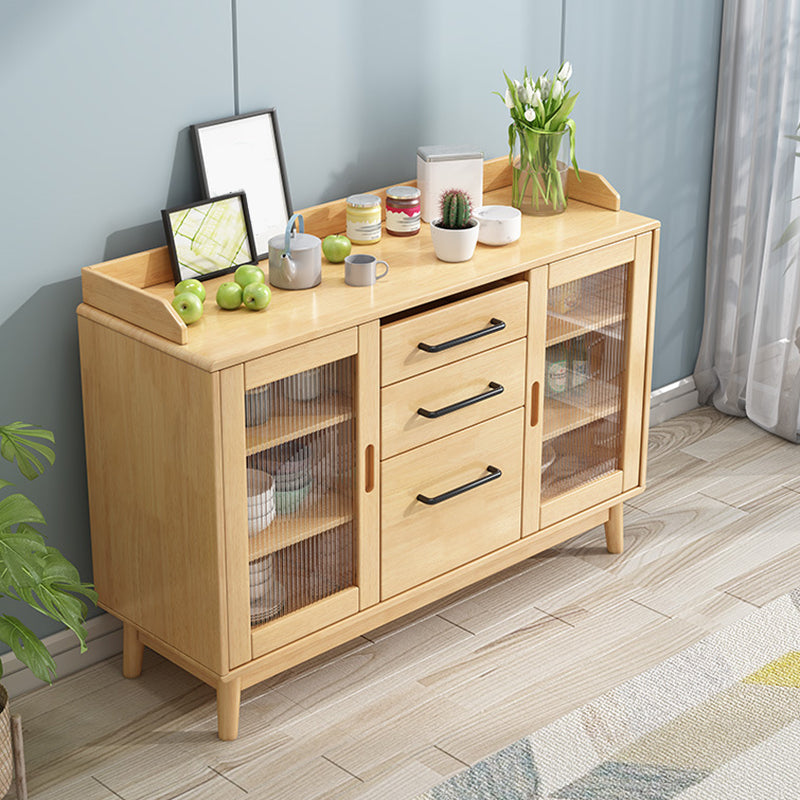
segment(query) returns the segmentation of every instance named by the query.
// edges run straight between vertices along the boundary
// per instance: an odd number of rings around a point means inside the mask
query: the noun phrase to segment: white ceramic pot
[[[495,246],[505,245],[518,240],[521,235],[521,211],[511,206],[497,206],[486,206],[476,209],[473,216],[478,220],[479,228],[478,241],[484,244]]]
[[[437,222],[430,222],[430,230],[435,253],[438,259],[447,262],[463,262],[472,258],[478,241],[479,225],[473,217],[471,227],[463,229],[448,229],[439,227]]]

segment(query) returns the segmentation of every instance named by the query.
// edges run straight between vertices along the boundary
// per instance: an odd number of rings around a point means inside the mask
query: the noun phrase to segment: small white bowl
[[[255,518],[248,518],[248,532],[249,536],[253,536],[270,525],[274,521],[276,514],[276,509],[274,508],[264,516]]]
[[[269,385],[250,390],[245,393],[245,423],[246,427],[250,427],[262,424],[268,420],[270,413]]]
[[[248,508],[257,508],[271,501],[274,497],[275,481],[272,475],[262,470],[250,468],[246,468],[246,475],[247,497]]]
[[[499,246],[511,243],[518,240],[521,235],[521,213],[519,209],[510,206],[492,205],[478,208],[473,213],[479,224],[478,241],[484,244],[495,246]]]

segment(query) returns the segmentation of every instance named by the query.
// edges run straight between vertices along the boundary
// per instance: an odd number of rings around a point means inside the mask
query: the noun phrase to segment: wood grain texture
[[[254,658],[269,653],[325,627],[357,613],[359,609],[358,587],[349,587],[293,612],[287,614],[254,629],[252,633],[252,649]]]
[[[644,377],[644,400],[643,411],[645,420],[650,420],[650,398],[652,382],[652,369],[654,342],[658,267],[660,247],[660,229],[656,229],[652,233],[651,243],[649,301],[648,318],[647,343]],[[644,487],[646,483],[648,448],[648,443],[647,439],[649,426],[644,425],[641,432],[641,455],[639,484]]]
[[[357,457],[356,472],[357,558],[357,581],[361,608],[372,606],[380,600],[380,451],[380,329],[377,321],[359,327],[359,341],[356,371],[356,447]]]
[[[125,321],[119,309],[136,306],[138,293],[151,295],[169,312],[174,285],[169,274],[158,284],[148,284],[158,272],[152,268],[158,251],[149,251],[91,269],[129,285],[131,290],[121,302],[94,308],[87,297],[78,314],[89,316],[203,369],[214,371],[306,341],[434,301],[547,264],[556,259],[576,255],[659,227],[656,221],[623,211],[613,212],[585,203],[571,201],[566,213],[548,218],[522,217],[522,239],[501,248],[479,244],[473,259],[458,265],[448,265],[436,260],[427,226],[416,236],[407,238],[386,236],[376,245],[354,247],[353,252],[370,252],[392,265],[388,276],[373,287],[348,287],[344,282],[342,265],[324,263],[322,283],[313,289],[301,291],[274,290],[269,308],[261,313],[219,310],[212,298],[227,275],[205,282],[208,295],[201,320],[180,330],[189,338],[184,346],[147,330],[147,314],[140,319],[144,328]],[[485,204],[510,204],[510,187],[489,190],[484,197]],[[312,231],[324,236],[324,230]]]
[[[526,333],[527,311],[527,283],[518,283],[487,291],[383,326],[381,330],[381,384],[385,386],[420,374],[524,337]],[[420,343],[437,346],[447,343],[459,337],[489,329],[493,318],[504,323],[505,327],[469,341],[455,345],[439,352],[432,353],[418,348]]]
[[[538,530],[540,525],[540,505],[545,383],[548,269],[542,268],[528,272],[528,323],[526,345],[526,411],[525,415],[522,531],[523,537]]]
[[[358,332],[355,327],[333,335],[307,342],[302,345],[284,349],[271,355],[245,362],[245,386],[247,390],[261,386],[304,371],[354,355],[358,348]]]
[[[626,362],[624,400],[622,411],[623,444],[621,458],[623,473],[623,490],[628,490],[639,484],[642,472],[642,441],[643,419],[647,421],[649,405],[645,408],[645,395],[649,401],[650,383],[644,384],[647,371],[649,338],[650,274],[652,247],[651,233],[635,238],[635,256],[629,267],[628,322],[625,346],[626,352]]]
[[[166,296],[153,294],[106,273],[85,268],[82,274],[82,290],[84,303],[107,312],[177,344],[184,345],[188,342],[188,332],[186,326]]]
[[[131,679],[137,678],[141,675],[143,658],[144,647],[138,636],[138,631],[131,623],[123,623],[123,664],[122,671],[124,677]]]
[[[219,421],[223,445],[222,458],[224,515],[221,521],[225,542],[225,590],[228,639],[228,664],[234,667],[249,661],[252,655],[249,620],[250,611],[249,578],[249,563],[250,557],[248,536],[245,440],[244,369],[241,364],[220,372],[220,398],[221,416]]]
[[[220,415],[218,376],[207,373],[81,318],[79,324],[90,515],[94,539],[92,547],[94,578],[101,604],[138,628],[170,642],[188,656],[221,674],[227,669],[227,647],[223,568],[225,556],[220,527],[222,493],[219,427],[213,423]]]
[[[381,390],[381,458],[385,459],[522,406],[525,400],[525,339],[521,339],[391,385]],[[502,393],[439,417],[427,417],[419,413],[420,408],[430,411],[436,411],[459,402],[492,391],[490,383],[500,384]]]
[[[520,530],[523,412],[517,410],[385,461],[381,465],[382,493],[381,598],[385,599],[455,568],[519,538]],[[431,498],[485,476],[489,465],[502,471],[499,478],[434,506],[422,503],[418,498],[421,493]]]
[[[536,355],[526,353],[529,293],[537,314],[545,298],[545,280],[570,281],[628,259],[637,234],[642,242],[640,263],[649,258],[649,233],[658,223],[620,214],[593,216],[597,210],[575,204],[561,220],[542,219],[515,245],[477,255],[474,264],[449,271],[433,261],[425,237],[385,243],[387,259],[398,257],[395,282],[359,291],[329,281],[318,291],[276,294],[268,314],[226,313],[212,306],[194,327],[186,347],[158,343],[151,331],[126,326],[107,303],[103,310],[83,304],[79,310],[81,328],[88,331],[84,391],[90,396],[106,389],[91,370],[112,360],[120,373],[86,416],[96,494],[92,522],[98,537],[101,604],[135,627],[137,648],[144,642],[217,689],[221,738],[236,737],[239,691],[267,677],[427,602],[561,541],[590,525],[607,522],[612,531],[619,514],[608,507],[637,495],[641,400],[629,386],[623,403],[637,469],[627,491],[616,473],[538,508],[538,482],[544,425],[539,427],[545,314],[531,339]],[[322,503],[298,516],[298,526],[274,521],[267,536],[247,537],[244,468],[246,455],[350,418],[336,405],[325,418],[310,413],[304,426],[278,432],[270,423],[245,432],[243,392],[352,355],[356,364],[356,503]],[[356,519],[358,585],[249,631],[247,561]],[[163,529],[135,534],[152,520],[133,517],[124,545],[110,537],[115,489],[107,475],[100,479],[101,455],[91,450],[107,437],[97,421],[115,405],[123,407],[130,428],[143,429],[155,456],[108,432],[115,466],[125,464],[138,498],[157,496],[153,504],[139,503],[162,523],[170,516],[158,493],[168,463],[183,485],[212,498],[199,513],[192,495],[183,499],[196,534],[190,543],[187,529],[166,543]],[[117,300],[157,307],[167,305],[172,283],[150,284],[165,262],[153,251],[142,255],[139,276],[136,257],[87,271],[88,286],[100,279],[118,288]],[[465,398],[447,393],[454,386],[479,394],[500,369],[504,389],[499,407],[472,405],[468,413],[427,430],[409,428],[408,419],[422,405],[440,407]],[[205,433],[176,458],[174,408],[191,401],[206,422]],[[534,494],[528,540],[520,542],[525,425],[528,421],[528,491]],[[419,343],[437,344],[485,330],[503,319],[501,329],[431,355]],[[643,343],[629,347],[636,366],[628,376],[640,392],[644,369]],[[646,282],[643,278],[630,290],[641,320],[647,318]],[[311,211],[328,225],[340,211],[335,203]],[[123,398],[123,374],[137,374],[136,388]],[[541,235],[548,238],[550,250],[525,251]],[[157,563],[147,565],[136,548],[144,544]],[[453,490],[458,494],[438,503],[420,501]],[[498,468],[497,479],[469,486]],[[584,426],[589,419],[568,419],[569,427]],[[216,616],[210,623],[202,614],[211,606]],[[128,290],[116,276],[132,277]],[[192,602],[204,590],[204,607]]]
[[[271,796],[366,798],[404,796],[429,789],[462,763],[472,763],[566,713],[655,664],[784,592],[797,588],[800,538],[795,522],[798,491],[762,491],[771,473],[762,471],[759,494],[742,502],[726,491],[726,499],[750,507],[747,512],[704,495],[734,474],[758,476],[751,464],[784,469],[781,442],[745,420],[725,417],[704,407],[651,430],[650,481],[665,503],[646,512],[626,507],[626,552],[618,557],[606,553],[601,526],[464,590],[453,601],[442,600],[403,626],[400,620],[374,643],[363,640],[294,669],[280,680],[244,691],[239,740],[226,743],[217,742],[214,692],[147,650],[142,679],[124,681],[119,656],[12,702],[24,721],[31,797],[88,800],[192,796],[213,786],[224,799],[226,788]],[[685,464],[694,465],[694,477],[684,487]],[[676,459],[685,448],[693,454],[686,463]],[[652,590],[656,609],[644,607]]]
[[[621,495],[623,490],[623,474],[621,470],[617,470],[562,494],[555,498],[541,502],[541,527],[545,528],[555,523],[568,518],[585,509],[609,500],[617,495]]]
[[[609,519],[605,524],[606,545],[607,549],[610,554],[619,554],[623,552],[623,505],[619,504],[609,509]]]
[[[611,245],[596,249],[590,252],[556,261],[550,267],[549,284],[551,288],[633,261],[636,251],[635,239],[631,238]]]

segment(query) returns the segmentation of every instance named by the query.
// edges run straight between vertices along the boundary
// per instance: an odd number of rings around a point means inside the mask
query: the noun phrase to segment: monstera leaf
[[[44,516],[37,506],[22,494],[13,493],[0,500],[0,594],[25,603],[41,613],[74,631],[79,640],[82,653],[86,648],[86,631],[84,626],[87,610],[84,598],[96,604],[97,596],[91,584],[82,582],[76,568],[55,548],[47,545],[42,535],[32,526],[45,523]],[[14,463],[25,478],[34,479],[44,470],[44,462],[53,465],[54,451],[40,440],[52,442],[53,436],[51,432],[18,422],[0,427],[0,454],[8,461]],[[9,646],[20,661],[30,668],[39,679],[50,683],[55,676],[55,662],[37,636],[14,616],[0,614],[0,641]],[[8,481],[0,480],[0,490],[11,485]]]
[[[0,640],[10,646],[15,656],[31,670],[36,677],[43,681],[50,683],[55,676],[56,665],[52,657],[45,647],[35,634],[15,617],[8,615],[0,615]],[[0,677],[2,674],[2,666],[0,662]]]
[[[52,466],[55,459],[55,454],[52,448],[38,440],[54,442],[54,437],[52,432],[34,427],[23,422],[17,422],[4,426],[0,426],[0,455],[10,462],[16,461],[19,470],[23,476],[30,480],[34,479],[45,470],[40,457],[44,459]]]

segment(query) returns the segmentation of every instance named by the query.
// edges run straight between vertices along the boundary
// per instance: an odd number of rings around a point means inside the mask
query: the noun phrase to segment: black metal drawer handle
[[[473,481],[431,498],[419,493],[415,499],[427,505],[435,505],[478,487],[501,477],[502,473],[500,469],[489,464],[486,468],[488,474],[481,477]]]
[[[418,348],[429,353],[437,353],[458,345],[463,344],[493,333],[503,330],[506,326],[505,322],[496,318],[491,318],[489,327],[456,338],[436,345],[432,345],[422,342],[418,343]]]
[[[427,418],[434,419],[467,407],[503,393],[505,387],[493,381],[489,383],[489,390],[477,395],[444,407],[432,411],[421,407],[417,409],[417,414]]]

